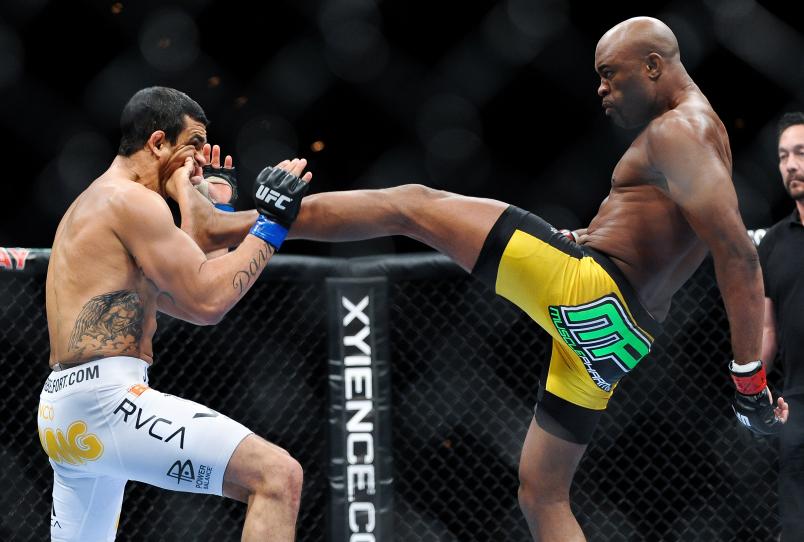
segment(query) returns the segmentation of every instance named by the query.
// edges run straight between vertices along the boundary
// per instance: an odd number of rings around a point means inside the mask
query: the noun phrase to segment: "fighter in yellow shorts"
[[[436,248],[525,310],[535,321],[554,336],[553,352],[521,455],[519,501],[533,536],[542,542],[578,542],[585,538],[570,509],[569,488],[597,421],[618,381],[648,353],[661,321],[667,316],[672,297],[711,251],[730,326],[734,361],[730,369],[738,390],[733,405],[738,420],[754,432],[775,432],[789,413],[781,398],[775,411],[765,381],[760,357],[764,295],[756,250],[746,234],[731,177],[731,155],[726,128],[682,65],[676,37],[662,21],[640,16],[614,26],[598,41],[594,66],[600,77],[599,93],[605,113],[620,126],[640,130],[611,175],[611,191],[587,229],[579,231],[575,244],[538,218],[498,201],[466,197],[413,184],[388,189],[319,194],[307,197],[289,236],[326,241],[348,241],[388,235],[407,235]],[[241,233],[254,219],[254,214],[232,215]]]
[[[655,336],[660,332],[660,326],[643,307],[630,284],[619,269],[607,256],[587,246],[579,245],[535,215],[512,206],[506,209],[489,232],[472,273],[501,295],[521,308],[553,337],[552,356],[544,371],[535,420],[546,430],[569,441],[581,444],[588,443],[597,422],[619,380],[648,353]]]

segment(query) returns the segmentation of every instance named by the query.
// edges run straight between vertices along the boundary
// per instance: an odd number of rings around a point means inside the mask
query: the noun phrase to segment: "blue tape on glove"
[[[262,215],[259,215],[256,222],[252,227],[249,233],[261,239],[278,250],[288,234],[288,229],[277,223],[269,220]]]
[[[231,205],[226,203],[214,203],[214,207],[222,211],[229,212],[234,212],[235,208]]]

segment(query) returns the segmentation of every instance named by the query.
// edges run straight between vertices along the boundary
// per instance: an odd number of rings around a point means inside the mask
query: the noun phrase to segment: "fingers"
[[[306,159],[302,158],[295,158],[292,160],[284,160],[277,164],[275,167],[286,171],[298,177],[306,182],[310,182],[312,178],[312,172],[303,173],[308,163]]]
[[[182,198],[187,191],[192,189],[192,183],[190,179],[196,167],[195,161],[193,157],[187,156],[183,165],[175,170],[165,184],[165,188],[167,195],[181,204]]]
[[[283,160],[274,167],[282,169],[294,175],[299,176],[306,166],[307,164],[307,160],[303,158],[295,158],[291,160]]]
[[[299,159],[294,159],[293,164],[290,171],[294,176],[300,177],[305,168],[307,164],[307,160],[303,158]]]
[[[191,157],[187,157],[184,164],[177,172],[179,175],[180,180],[189,180],[196,172],[197,167],[195,160]]]
[[[205,159],[206,163],[216,168],[221,168],[221,149],[219,145],[215,145],[205,144],[202,152]],[[231,155],[226,155],[224,159],[223,166],[225,168],[233,168],[233,159]]]
[[[775,415],[781,422],[786,423],[789,416],[789,405],[784,401],[782,397],[777,398],[777,406],[774,410]]]

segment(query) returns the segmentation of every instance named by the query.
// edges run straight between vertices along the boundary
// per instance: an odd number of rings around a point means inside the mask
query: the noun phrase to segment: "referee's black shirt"
[[[774,305],[777,329],[777,343],[779,350],[779,356],[783,364],[784,380],[783,395],[804,394],[804,227],[796,210],[793,214],[777,223],[769,229],[759,245],[758,252],[762,268],[765,292],[765,296],[771,299]]]

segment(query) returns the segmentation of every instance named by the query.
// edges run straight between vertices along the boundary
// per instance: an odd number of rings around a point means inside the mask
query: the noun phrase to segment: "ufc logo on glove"
[[[258,186],[255,197],[269,204],[274,201],[273,205],[279,209],[286,209],[284,203],[293,201],[293,199],[279,193],[264,186]]]

